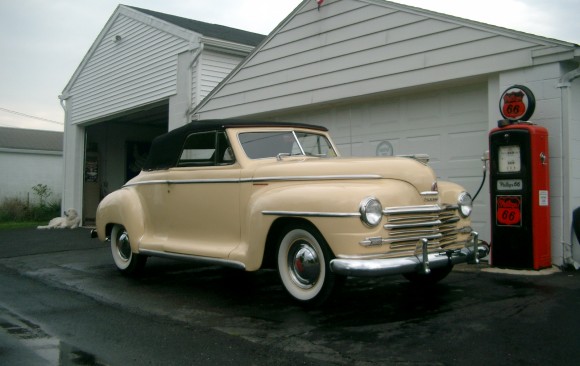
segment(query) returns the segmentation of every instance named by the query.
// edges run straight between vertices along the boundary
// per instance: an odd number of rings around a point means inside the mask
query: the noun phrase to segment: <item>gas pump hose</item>
[[[487,169],[485,169],[485,165],[483,171],[483,176],[482,181],[477,191],[472,199],[472,202],[474,202],[477,197],[482,189],[486,179],[486,175]]]

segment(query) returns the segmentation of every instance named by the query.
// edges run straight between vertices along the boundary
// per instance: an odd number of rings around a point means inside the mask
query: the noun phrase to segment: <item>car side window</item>
[[[178,167],[196,166],[207,166],[226,165],[233,164],[235,160],[231,148],[224,132],[209,131],[205,132],[193,133],[187,137],[181,154],[177,164]]]

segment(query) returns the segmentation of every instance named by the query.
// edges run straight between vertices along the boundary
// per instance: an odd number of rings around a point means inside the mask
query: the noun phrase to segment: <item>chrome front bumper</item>
[[[370,277],[410,273],[415,272],[428,274],[431,269],[444,267],[457,264],[464,263],[475,264],[479,263],[479,259],[488,255],[490,250],[489,246],[479,243],[477,232],[472,232],[472,244],[460,250],[448,251],[427,254],[427,239],[422,239],[422,254],[407,257],[382,259],[333,259],[330,263],[330,267],[333,272],[339,275],[361,277]]]

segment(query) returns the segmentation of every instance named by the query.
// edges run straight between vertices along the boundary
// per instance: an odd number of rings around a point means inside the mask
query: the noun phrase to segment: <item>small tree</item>
[[[47,185],[43,184],[38,184],[34,186],[33,185],[32,189],[39,199],[39,204],[41,208],[45,207],[48,199],[52,194],[52,191]]]

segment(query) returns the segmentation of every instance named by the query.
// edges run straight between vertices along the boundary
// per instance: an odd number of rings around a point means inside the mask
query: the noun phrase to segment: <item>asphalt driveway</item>
[[[576,365],[580,356],[580,277],[578,272],[497,270],[484,264],[477,266],[459,266],[440,284],[429,289],[414,286],[399,276],[370,279],[350,279],[334,301],[323,309],[305,310],[288,299],[274,271],[244,273],[218,267],[151,258],[141,279],[129,279],[121,276],[114,266],[107,246],[89,237],[89,229],[51,230],[20,229],[0,232],[0,311],[4,324],[35,324],[32,328],[57,340],[58,355],[73,353],[92,357],[94,365],[149,364],[187,364],[182,360],[194,360],[203,352],[204,358],[190,364],[210,364],[227,363],[245,365],[273,364],[328,365],[520,365],[543,364]],[[0,327],[0,365],[25,354],[38,357],[39,351]],[[118,323],[131,327],[107,330]],[[133,334],[126,340],[121,334]]]

